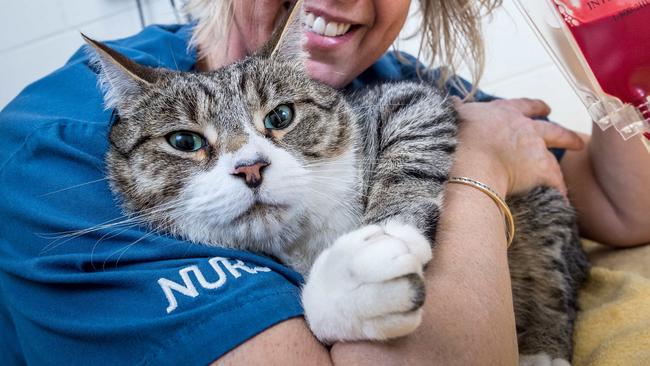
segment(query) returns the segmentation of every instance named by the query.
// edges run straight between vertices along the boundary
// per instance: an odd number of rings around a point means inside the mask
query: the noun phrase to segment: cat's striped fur
[[[267,51],[209,73],[182,73],[141,67],[98,42],[91,41],[108,95],[107,107],[115,108],[118,118],[111,130],[107,165],[112,189],[121,197],[126,211],[140,216],[154,228],[198,243],[231,247],[271,254],[308,277],[303,296],[306,316],[315,334],[323,341],[390,338],[410,333],[420,323],[424,292],[422,266],[430,260],[445,184],[452,164],[459,121],[451,103],[429,84],[404,82],[386,83],[347,95],[309,78],[300,62],[304,56],[280,51],[270,57]],[[516,219],[517,235],[509,253],[520,351],[524,354],[548,353],[553,358],[570,360],[572,326],[576,310],[576,292],[585,276],[587,264],[580,246],[573,210],[558,192],[543,187],[523,196],[508,199]],[[205,138],[205,145],[195,152],[177,151],[167,140],[173,131],[190,131]],[[296,115],[287,128],[270,129],[265,126],[265,116],[280,104],[290,105]],[[263,180],[260,186],[250,187],[236,173],[237,167],[252,160],[264,162],[258,173]]]

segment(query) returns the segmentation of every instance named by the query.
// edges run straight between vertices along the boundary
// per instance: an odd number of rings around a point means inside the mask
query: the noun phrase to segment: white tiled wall
[[[590,132],[592,123],[583,105],[545,51],[515,5],[514,0],[504,0],[504,5],[484,21],[484,27],[486,42],[487,62],[484,76],[480,85],[483,90],[494,95],[508,98],[525,97],[542,99],[552,107],[551,119],[572,129],[584,132]],[[416,55],[419,39],[398,42],[398,48]],[[410,22],[417,24],[417,19],[413,18]]]
[[[97,39],[108,39],[124,37],[135,33],[141,29],[136,0],[0,0],[0,109],[4,106],[28,84],[44,76],[64,64],[67,60],[83,43],[79,31]],[[143,8],[146,23],[171,23],[176,20],[169,0],[142,0]]]
[[[0,0],[0,108],[7,104],[26,85],[61,66],[82,43],[79,30],[97,39],[107,39],[123,37],[136,32],[141,28],[135,0]],[[552,119],[577,130],[588,132],[591,127],[590,120],[581,103],[540,45],[511,0],[505,0],[505,5],[490,19],[486,19],[487,54],[488,58],[485,76],[481,85],[484,90],[503,97],[535,97],[547,101],[553,108]],[[169,0],[142,0],[147,23],[170,23],[176,21]],[[398,48],[408,52],[417,53],[417,40],[399,41]]]

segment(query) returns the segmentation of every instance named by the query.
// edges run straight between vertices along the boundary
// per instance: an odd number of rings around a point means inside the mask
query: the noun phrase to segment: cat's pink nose
[[[262,174],[264,168],[271,164],[266,161],[261,160],[257,160],[252,162],[244,162],[237,164],[232,174],[237,177],[244,179],[247,186],[251,188],[255,188],[261,185],[263,179]]]

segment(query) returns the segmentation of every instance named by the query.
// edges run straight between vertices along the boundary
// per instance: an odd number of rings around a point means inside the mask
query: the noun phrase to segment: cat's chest
[[[283,249],[281,253],[276,253],[276,255],[281,261],[304,275],[308,273],[313,263],[321,252],[329,247],[342,235],[358,228],[361,223],[361,211],[362,207],[361,200],[361,194],[354,197],[348,197],[349,200],[345,206],[322,208],[320,220],[312,221],[306,224],[306,229],[301,236],[288,247]]]

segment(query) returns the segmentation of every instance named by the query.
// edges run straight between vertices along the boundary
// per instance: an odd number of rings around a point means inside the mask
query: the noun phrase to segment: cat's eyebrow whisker
[[[100,179],[99,179],[75,185],[69,187],[46,193],[43,194],[39,196],[40,198],[59,193],[69,190],[77,188],[96,183],[104,181],[108,179],[109,178],[102,178]]]

